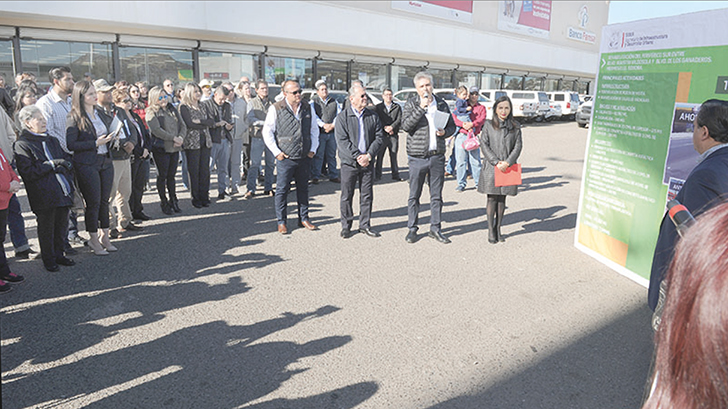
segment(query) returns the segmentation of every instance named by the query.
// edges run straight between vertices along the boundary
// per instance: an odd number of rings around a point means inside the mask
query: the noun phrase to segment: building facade
[[[436,88],[450,88],[460,85],[494,88],[542,90],[575,90],[585,94],[596,75],[601,28],[608,20],[609,1],[340,1],[228,2],[208,1],[186,2],[140,1],[113,2],[45,1],[36,2],[0,1],[0,72],[10,84],[16,72],[34,72],[40,83],[47,83],[48,69],[60,65],[70,66],[76,79],[88,73],[95,78],[159,84],[167,77],[180,83],[208,78],[215,81],[236,81],[243,75],[279,83],[288,78],[297,78],[304,88],[311,88],[317,79],[324,78],[332,89],[347,89],[352,80],[361,79],[369,89],[379,90],[388,85],[395,91],[412,86],[412,76],[423,68],[433,75]]]

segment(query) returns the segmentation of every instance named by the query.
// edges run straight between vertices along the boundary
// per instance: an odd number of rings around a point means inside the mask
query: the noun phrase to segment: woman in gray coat
[[[480,146],[484,159],[484,165],[479,179],[478,192],[487,194],[487,202],[486,211],[488,222],[489,234],[488,241],[493,244],[504,240],[500,230],[505,209],[505,201],[506,195],[516,196],[517,192],[517,186],[505,186],[499,187],[495,186],[495,167],[505,172],[507,168],[515,164],[521,152],[522,146],[522,139],[520,125],[513,119],[512,110],[512,101],[506,96],[502,96],[496,100],[493,108],[494,112],[492,120],[485,123],[479,136]]]

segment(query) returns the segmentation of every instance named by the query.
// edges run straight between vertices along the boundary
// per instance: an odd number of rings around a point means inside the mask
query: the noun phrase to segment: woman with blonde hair
[[[209,164],[212,142],[208,127],[214,126],[214,119],[210,118],[206,111],[198,105],[202,95],[202,90],[196,83],[187,83],[183,91],[180,107],[180,114],[187,128],[183,144],[187,161],[187,167],[193,206],[197,208],[206,207],[210,204],[209,196],[210,170]]]
[[[149,105],[146,110],[146,120],[152,136],[152,151],[157,170],[157,188],[161,203],[160,204],[163,212],[168,215],[181,212],[176,194],[175,183],[175,176],[179,160],[179,153],[182,149],[183,139],[186,133],[186,127],[177,110],[171,103],[170,98],[161,87],[153,87],[149,92]],[[169,191],[169,197],[166,196]]]

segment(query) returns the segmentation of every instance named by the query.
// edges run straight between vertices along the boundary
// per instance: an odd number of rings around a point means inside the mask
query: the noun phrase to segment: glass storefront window
[[[575,90],[580,94],[587,94],[589,93],[589,89],[590,83],[585,81],[586,82],[577,81],[576,84]]]
[[[521,90],[522,88],[523,77],[519,76],[510,76],[506,75],[505,78],[505,84],[503,88],[504,89],[506,89]]]
[[[82,79],[86,73],[90,73],[94,79],[102,78],[113,83],[113,65],[111,45],[105,44],[39,40],[21,40],[20,44],[23,67],[21,71],[35,73],[39,85],[44,88],[49,86],[48,73],[52,68],[60,66],[69,66],[76,81]]]
[[[6,87],[10,88],[14,86],[14,74],[15,72],[12,41],[6,41],[2,40],[4,41],[0,41],[0,73],[5,79]]]
[[[483,74],[481,78],[481,84],[480,89],[501,89],[502,77],[500,74]]]
[[[317,73],[318,79],[324,80],[327,84],[330,90],[347,90],[348,88],[347,80],[348,62],[317,60]]]
[[[454,89],[452,78],[452,70],[429,69],[425,72],[427,72],[433,76],[433,88],[443,88]]]
[[[541,91],[543,87],[543,78],[538,77],[525,77],[524,88],[526,90],[537,90]]]
[[[286,80],[291,79],[295,79],[299,81],[301,88],[313,88],[314,83],[313,76],[312,60],[295,58],[277,57],[267,57],[265,59],[266,64],[265,69],[265,80],[270,84],[281,84]]]
[[[545,79],[544,84],[544,91],[549,92],[557,91],[558,87],[559,80],[555,79]]]
[[[200,79],[206,78],[216,82],[223,82],[228,81],[237,83],[242,76],[246,76],[253,82],[257,80],[257,76],[258,56],[254,55],[216,52],[199,52],[199,65],[200,71],[199,75]]]
[[[392,82],[391,87],[394,92],[407,88],[414,88],[413,77],[414,79],[415,74],[422,70],[422,67],[417,67],[396,65],[392,65]]]
[[[130,47],[119,47],[121,74],[120,78],[131,83],[146,81],[152,86],[161,86],[165,79],[169,78],[177,84],[194,81],[192,61],[192,53],[188,51],[165,49]]]
[[[560,87],[559,91],[572,91],[575,89],[575,85],[576,81],[572,80],[562,80],[560,84]]]
[[[473,86],[478,86],[478,78],[479,72],[455,71],[456,80],[455,87],[458,87],[462,85],[467,87],[468,89]]]
[[[387,76],[387,64],[356,63],[352,63],[352,79],[358,79],[362,81],[365,87],[369,90],[377,91],[381,92],[388,85]]]

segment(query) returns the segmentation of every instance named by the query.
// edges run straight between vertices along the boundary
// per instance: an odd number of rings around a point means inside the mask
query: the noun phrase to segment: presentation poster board
[[[576,247],[600,260],[622,274],[646,286],[648,282],[654,249],[666,202],[676,194],[699,158],[692,145],[693,119],[701,103],[710,98],[728,99],[728,8],[672,17],[612,25],[603,28],[595,98],[589,135],[586,151],[575,238]]]

